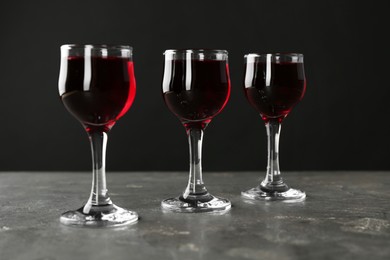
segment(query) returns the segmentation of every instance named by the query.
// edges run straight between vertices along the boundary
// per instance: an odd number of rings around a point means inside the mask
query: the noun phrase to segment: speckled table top
[[[284,177],[291,186],[305,190],[308,196],[305,202],[295,203],[271,202],[248,202],[241,198],[240,191],[256,185],[262,174],[253,172],[236,172],[204,173],[205,183],[212,194],[228,198],[232,201],[233,208],[224,215],[172,213],[163,213],[160,208],[160,200],[179,194],[187,183],[187,174],[183,172],[148,172],[108,173],[108,186],[112,199],[117,205],[137,211],[141,217],[138,223],[120,228],[102,229],[66,227],[59,223],[59,216],[62,212],[82,206],[89,194],[91,177],[89,173],[51,172],[2,172],[0,176],[0,259],[58,260],[63,259],[211,259],[265,259],[270,260],[297,259],[302,260],[311,259],[390,259],[390,172],[284,172]]]

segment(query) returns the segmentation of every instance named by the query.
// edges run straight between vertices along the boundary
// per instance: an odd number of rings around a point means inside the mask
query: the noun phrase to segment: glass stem
[[[265,124],[267,133],[268,145],[268,157],[266,177],[263,181],[260,186],[262,190],[273,192],[281,192],[285,191],[289,189],[287,185],[284,182],[281,176],[279,165],[279,140],[281,128],[281,122],[277,119],[271,119]]]
[[[200,128],[191,128],[187,130],[188,138],[189,142],[190,160],[190,166],[189,179],[188,184],[183,194],[183,198],[185,199],[191,196],[200,196],[208,194],[207,190],[203,182],[202,177],[202,163],[201,159],[202,149],[203,134],[204,130]]]
[[[106,185],[106,176],[105,167],[106,151],[107,139],[108,137],[106,132],[88,132],[88,134],[91,146],[92,154],[93,171],[92,174],[92,185],[90,197],[87,203],[84,207],[84,213],[88,212],[92,206],[99,206],[108,205],[112,204],[111,200],[108,194],[108,191]]]

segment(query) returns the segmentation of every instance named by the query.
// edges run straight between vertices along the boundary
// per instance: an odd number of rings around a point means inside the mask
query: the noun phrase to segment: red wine
[[[180,119],[185,126],[198,127],[204,128],[211,120],[215,116],[224,109],[230,95],[230,82],[228,65],[226,60],[191,60],[189,61],[179,60],[166,61],[163,85],[163,94],[164,100],[169,109]]]
[[[116,121],[126,113],[131,106],[135,97],[136,87],[134,74],[133,63],[126,58],[116,57],[91,57],[87,60],[82,57],[67,57],[67,70],[59,82],[61,99],[68,111],[82,123],[86,127],[87,131],[100,130],[107,131],[114,125]]]
[[[285,63],[274,62],[268,63],[259,61],[252,63],[248,63],[246,68],[245,89],[246,96],[249,102],[261,115],[264,121],[268,121],[272,118],[283,120],[297,103],[302,99],[306,89],[306,81],[305,79],[303,63],[297,62]]]

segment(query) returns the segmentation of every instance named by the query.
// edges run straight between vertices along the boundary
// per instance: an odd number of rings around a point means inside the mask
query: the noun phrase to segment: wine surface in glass
[[[132,105],[135,96],[136,88],[134,73],[133,62],[125,58],[117,57],[90,57],[86,59],[83,57],[67,57],[67,72],[63,82],[60,81],[60,92],[62,101],[69,112],[81,122],[86,128],[88,132],[95,129],[106,129],[106,131],[112,127],[118,119],[124,115]]]
[[[230,84],[228,66],[227,61],[211,60],[191,60],[190,62],[182,60],[171,60],[170,64],[166,64],[165,69],[163,87],[163,97],[166,104],[171,111],[182,121],[184,125],[191,124],[191,126],[204,125],[210,122],[213,117],[223,110],[230,96]]]
[[[261,115],[264,121],[268,121],[272,118],[282,119],[287,116],[292,109],[303,97],[305,92],[306,86],[303,63],[291,62],[275,62],[269,63],[259,61],[261,62],[248,63],[245,81],[245,93],[249,102]]]

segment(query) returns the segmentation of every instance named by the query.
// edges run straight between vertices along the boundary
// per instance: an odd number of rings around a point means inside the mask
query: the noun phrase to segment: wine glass
[[[229,210],[231,206],[230,200],[213,196],[208,192],[202,179],[201,151],[204,130],[214,117],[224,109],[230,95],[230,81],[228,63],[228,53],[224,50],[217,50],[189,49],[187,50],[166,50],[164,54],[165,56],[165,62],[162,89],[163,98],[170,111],[177,116],[185,128],[188,136],[190,151],[190,162],[189,179],[188,184],[183,193],[180,197],[166,199],[162,201],[162,208],[172,211],[179,212],[223,212]]]
[[[283,181],[279,167],[279,139],[282,121],[289,113],[296,104],[303,98],[306,88],[306,83],[303,60],[303,55],[296,53],[277,53],[273,54],[249,54],[245,55],[245,59],[246,65],[244,87],[246,97],[249,102],[260,114],[266,126],[268,141],[268,164],[265,179],[256,187],[242,193],[243,197],[251,199],[270,200],[303,201],[306,196],[305,192],[291,188]]]
[[[87,133],[91,144],[93,164],[92,181],[92,187],[89,199],[84,206],[76,210],[63,213],[60,218],[61,223],[68,225],[91,226],[101,227],[110,226],[118,226],[133,223],[139,219],[137,213],[119,207],[113,204],[109,196],[106,185],[105,158],[108,133],[118,119],[124,115],[132,105],[135,96],[136,88],[132,57],[132,48],[128,46],[82,45],[71,44],[61,46],[61,61],[59,79],[59,94],[65,107],[74,117],[80,121]]]

